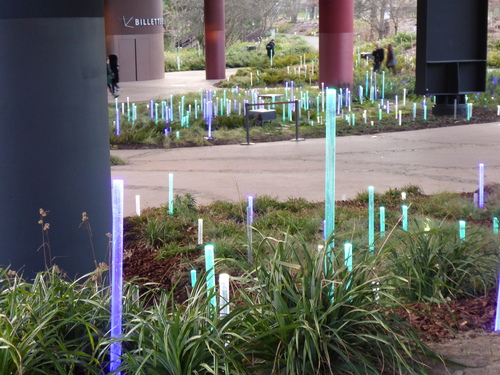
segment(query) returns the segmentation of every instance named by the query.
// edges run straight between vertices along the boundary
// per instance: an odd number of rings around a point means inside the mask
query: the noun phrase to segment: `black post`
[[[0,266],[23,271],[27,276],[45,269],[45,265],[56,264],[71,277],[95,270],[96,262],[107,262],[108,233],[111,232],[111,188],[106,77],[104,9],[102,0],[53,0],[49,1],[29,0],[15,0],[4,4],[0,13],[0,60],[2,64],[0,71],[0,109],[2,116],[0,127],[0,177],[2,183],[2,196],[0,200],[0,236],[2,244],[0,251]],[[40,209],[47,211],[47,216],[41,216]],[[81,221],[83,211],[89,219]]]
[[[299,110],[300,112],[299,101],[297,100],[295,100],[295,119],[296,131],[296,135],[295,139],[298,140],[299,140]]]
[[[245,103],[245,119],[246,133],[247,145],[250,145],[249,125],[249,112],[248,114],[249,108],[249,104],[247,103]]]

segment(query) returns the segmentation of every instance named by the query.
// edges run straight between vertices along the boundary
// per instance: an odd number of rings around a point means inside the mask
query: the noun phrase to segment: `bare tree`
[[[398,34],[399,30],[400,21],[405,18],[410,12],[415,13],[416,11],[416,0],[389,0],[389,16],[393,24],[394,28],[394,34]]]
[[[279,4],[278,0],[273,1],[265,0],[249,0],[245,1],[237,0],[225,0],[226,26],[226,44],[229,45],[237,41],[244,40],[252,33],[257,37],[263,37],[268,31],[272,22],[272,18],[276,16],[276,10]],[[203,18],[204,12],[202,0],[165,0],[166,33],[167,39],[171,43],[193,36],[203,44],[204,27]]]
[[[394,28],[394,33],[398,34],[401,21],[411,13],[415,14],[417,0],[355,0],[355,16],[356,18],[366,22],[370,27],[372,32],[372,37],[379,39],[387,37],[390,31],[390,22]]]

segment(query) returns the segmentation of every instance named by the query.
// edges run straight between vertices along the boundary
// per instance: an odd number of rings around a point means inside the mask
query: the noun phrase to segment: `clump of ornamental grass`
[[[387,246],[392,255],[388,260],[387,266],[389,272],[399,276],[394,285],[401,298],[414,302],[435,302],[440,303],[454,299],[484,295],[496,285],[497,271],[500,264],[500,259],[498,253],[498,242],[482,228],[470,228],[465,238],[460,238],[456,225],[442,223],[437,226],[431,226],[429,221],[421,222],[415,221],[412,229],[408,232],[400,231],[394,232],[394,239]]]
[[[424,374],[428,371],[420,358],[437,356],[419,338],[417,332],[395,313],[398,309],[405,309],[405,305],[395,296],[392,279],[398,277],[391,274],[378,274],[379,265],[387,260],[388,253],[369,254],[365,248],[356,250],[352,259],[352,268],[345,264],[346,260],[343,251],[326,246],[326,250],[313,251],[299,238],[287,236],[281,241],[262,235],[260,246],[255,250],[254,265],[250,271],[238,280],[246,285],[235,297],[235,304],[249,311],[253,319],[247,323],[247,332],[240,334],[247,346],[242,350],[251,353],[252,363],[257,373],[304,374],[399,374],[403,373]]]
[[[149,375],[154,374],[179,375],[202,374],[249,374],[247,359],[248,354],[243,351],[247,337],[242,328],[249,323],[246,317],[249,313],[242,309],[235,309],[227,315],[220,315],[221,304],[214,289],[206,291],[206,278],[200,277],[189,298],[181,306],[175,303],[173,292],[161,291],[155,298],[150,308],[130,315],[126,325],[126,340],[130,348],[124,354],[124,362],[120,369],[129,373]]]
[[[109,328],[109,307],[106,290],[91,281],[82,284],[82,279],[72,282],[66,281],[55,266],[44,272],[38,273],[32,282],[28,282],[14,272],[4,269],[0,271],[0,283],[2,291],[0,295],[0,374],[31,374],[40,373],[65,375],[82,373],[100,375],[104,368],[101,362],[105,357],[105,346],[106,334]]]

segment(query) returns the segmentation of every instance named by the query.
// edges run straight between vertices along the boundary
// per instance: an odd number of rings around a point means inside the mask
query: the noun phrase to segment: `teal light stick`
[[[157,125],[159,120],[158,109],[158,103],[155,103],[155,122]]]
[[[319,114],[320,110],[320,98],[319,94],[316,98],[316,110]]]
[[[408,227],[408,207],[407,205],[403,205],[402,208],[402,229],[405,231],[407,231]]]
[[[355,126],[355,115],[353,112],[352,117],[352,126]]]
[[[196,269],[192,269],[190,272],[191,282],[191,286],[194,288],[196,284],[197,278],[197,271]]]
[[[496,217],[494,217],[493,220],[493,232],[494,234],[498,234],[499,232],[499,219]]]
[[[385,237],[385,207],[381,206],[380,209],[380,218],[379,216],[380,224],[380,237]]]
[[[335,185],[336,151],[336,96],[337,94],[335,89],[326,89],[326,150],[325,165],[326,169],[325,184],[325,237],[328,241],[329,237],[333,235],[335,227]],[[332,239],[329,247],[326,252],[325,257],[325,270],[329,270],[332,264],[333,250],[334,243]]]
[[[224,112],[225,107],[227,104],[227,94],[225,89],[223,92],[223,99],[224,99],[222,104],[221,105],[221,116]]]
[[[194,116],[195,114],[195,119],[198,119],[198,106],[197,101],[195,98],[194,105],[195,112]]]
[[[379,121],[383,120],[382,119],[382,108],[379,108]]]
[[[213,295],[210,300],[212,307],[216,307],[215,286],[215,281],[214,258],[214,246],[210,244],[206,244],[204,248],[205,254],[206,273],[207,273],[206,279],[207,287],[207,296]]]
[[[375,227],[374,220],[374,187],[369,185],[368,190],[368,244],[370,249],[370,253],[374,251],[374,225]]]
[[[345,266],[346,266],[348,271],[351,272],[352,270],[353,261],[352,260],[352,247],[353,247],[351,243],[345,243],[344,246],[344,252]]]
[[[284,103],[282,106],[282,121],[285,122],[286,120],[286,108]]]
[[[424,116],[424,120],[427,120],[427,105],[424,105],[423,111],[424,115],[422,116]]]
[[[173,173],[169,173],[169,192],[168,211],[170,215],[173,215],[174,213],[174,207],[173,188]]]
[[[466,224],[465,220],[459,220],[459,237],[461,240],[465,240],[466,234]]]
[[[413,103],[413,121],[415,121],[416,117],[417,104],[415,103]]]

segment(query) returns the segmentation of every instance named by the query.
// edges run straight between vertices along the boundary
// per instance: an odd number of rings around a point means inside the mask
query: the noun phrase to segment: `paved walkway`
[[[111,152],[129,161],[128,165],[112,167],[112,178],[123,178],[125,182],[125,211],[127,216],[135,213],[135,195],[141,195],[141,207],[166,205],[168,198],[168,174],[174,173],[174,195],[191,194],[199,204],[206,204],[216,200],[238,201],[248,195],[269,195],[284,200],[291,197],[302,197],[311,201],[324,201],[325,139],[313,139],[300,142],[288,141],[248,145],[236,145],[156,150],[120,150]],[[485,163],[486,183],[500,182],[500,123],[461,125],[455,127],[374,135],[339,137],[337,141],[336,199],[352,198],[372,184],[379,193],[391,188],[400,188],[410,184],[418,185],[428,194],[446,191],[468,192],[476,190],[478,185],[478,163]],[[122,94],[118,100],[144,101],[165,98],[173,94],[212,88],[214,81],[205,81],[205,71],[167,73],[164,80],[122,83]],[[230,69],[228,75],[236,70]]]

